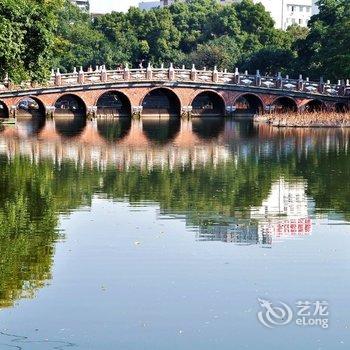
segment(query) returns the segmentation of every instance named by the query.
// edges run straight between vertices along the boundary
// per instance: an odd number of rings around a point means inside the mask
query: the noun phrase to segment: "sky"
[[[114,10],[115,11],[125,11],[131,6],[137,6],[140,1],[138,0],[90,0],[91,8],[91,12],[100,13],[110,12]]]

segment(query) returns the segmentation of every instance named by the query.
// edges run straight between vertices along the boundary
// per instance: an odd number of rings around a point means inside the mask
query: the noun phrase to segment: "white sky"
[[[138,5],[140,1],[138,0],[90,0],[91,8],[91,12],[100,13],[104,13],[113,11],[125,11],[131,6],[138,6]],[[142,1],[146,1],[148,0],[144,0]]]

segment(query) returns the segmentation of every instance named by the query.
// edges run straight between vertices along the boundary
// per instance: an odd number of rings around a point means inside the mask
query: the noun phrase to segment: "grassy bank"
[[[319,112],[315,113],[311,113],[297,114],[293,113],[275,114],[269,114],[257,116],[255,119],[258,122],[262,122],[270,124],[274,126],[281,127],[350,127],[350,113],[332,113]]]

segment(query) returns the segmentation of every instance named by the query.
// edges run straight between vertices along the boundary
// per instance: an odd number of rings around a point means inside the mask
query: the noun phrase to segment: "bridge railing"
[[[198,71],[193,64],[192,69],[180,68],[175,68],[171,63],[170,67],[166,68],[162,65],[159,69],[150,66],[136,69],[130,69],[126,67],[122,69],[110,70],[106,70],[105,66],[97,66],[94,70],[90,68],[85,72],[81,67],[79,71],[75,69],[72,73],[60,73],[60,70],[52,71],[51,77],[46,86],[69,86],[99,84],[103,83],[143,81],[170,81],[193,82],[204,84],[212,84],[233,85],[249,87],[258,87],[262,89],[275,89],[287,91],[296,91],[317,94],[335,96],[350,96],[350,84],[349,80],[338,81],[338,84],[333,84],[329,81],[325,81],[321,78],[319,82],[312,82],[307,78],[305,79],[300,75],[298,79],[292,79],[288,76],[284,77],[280,74],[274,77],[268,76],[262,76],[258,70],[254,75],[247,72],[241,73],[237,68],[234,73],[225,71],[211,70],[203,69]],[[0,90],[6,90],[27,89],[32,85],[27,83],[20,86],[12,86],[7,82],[0,83]]]

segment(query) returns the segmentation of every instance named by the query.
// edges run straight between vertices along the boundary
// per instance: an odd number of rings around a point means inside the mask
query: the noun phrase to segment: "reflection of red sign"
[[[281,221],[275,223],[271,223],[265,224],[261,226],[261,230],[266,234],[268,234],[276,238],[292,236],[292,237],[297,236],[306,236],[311,234],[312,228],[312,223],[310,218],[303,218],[301,219],[293,219]]]

